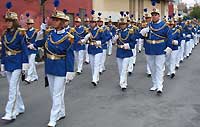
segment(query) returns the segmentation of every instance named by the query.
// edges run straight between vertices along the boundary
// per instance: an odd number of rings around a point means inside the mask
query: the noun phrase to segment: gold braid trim
[[[91,32],[90,40],[91,38],[91,40],[97,37],[100,31],[101,32],[103,31],[101,30],[103,29],[99,28],[96,33],[94,37]]]
[[[57,57],[65,57],[67,55],[59,55],[52,52],[48,49],[48,42],[46,40],[45,44],[45,48],[48,52],[49,53],[52,55],[56,56]]]
[[[51,34],[49,36],[49,41],[54,44],[57,45],[62,43],[68,38],[68,34],[67,34],[59,40],[57,41],[53,41]]]
[[[166,22],[163,26],[157,29],[153,28],[150,24],[150,30],[155,31],[156,31],[156,32],[161,30],[166,26]]]
[[[11,44],[15,41],[16,37],[19,32],[19,30],[16,30],[14,35],[12,39],[10,40],[12,41],[8,41],[6,35],[5,33],[4,35],[4,40],[6,44]]]

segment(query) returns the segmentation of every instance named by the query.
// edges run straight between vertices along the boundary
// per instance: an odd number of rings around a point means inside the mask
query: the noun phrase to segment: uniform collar
[[[33,27],[29,29],[29,31],[33,31],[35,29]]]
[[[124,32],[128,30],[126,27],[125,29],[120,29]]]
[[[92,30],[96,30],[98,27],[97,26]]]
[[[65,28],[67,30],[71,27],[69,25]]]
[[[65,29],[64,29],[57,31],[55,28],[54,32],[57,34],[61,34],[65,33]]]
[[[162,21],[160,20],[159,20],[155,23],[152,21],[153,24],[158,24]]]

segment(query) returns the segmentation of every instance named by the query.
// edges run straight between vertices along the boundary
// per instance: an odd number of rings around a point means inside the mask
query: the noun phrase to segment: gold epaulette
[[[67,34],[68,39],[72,45],[73,42],[74,44],[74,35],[72,35],[69,31]]]
[[[39,29],[35,29],[36,32],[39,32]]]
[[[129,29],[129,33],[132,34],[134,33],[134,30],[133,29]]]
[[[89,28],[85,27],[84,26],[84,30],[87,34],[89,32]]]
[[[19,34],[24,35],[26,34],[26,29],[24,28],[18,28],[19,32]]]
[[[45,34],[49,34],[53,29],[51,28],[49,28],[45,30]]]
[[[103,28],[99,28],[99,32],[103,32],[104,31]]]
[[[140,28],[138,27],[134,25],[133,24],[132,28],[138,30]]]
[[[71,30],[68,32],[73,33],[75,32],[75,28],[73,27],[69,29]]]

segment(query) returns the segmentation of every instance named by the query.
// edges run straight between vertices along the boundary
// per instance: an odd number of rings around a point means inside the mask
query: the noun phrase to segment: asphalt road
[[[66,118],[58,122],[57,127],[200,127],[200,68],[199,64],[200,60],[200,46],[197,46],[194,50],[192,55],[182,63],[180,69],[177,71],[175,79],[170,79],[165,76],[164,88],[164,92],[162,96],[157,96],[155,92],[150,92],[149,89],[151,86],[151,79],[146,77],[145,71],[146,65],[144,53],[138,54],[134,74],[128,78],[128,88],[126,92],[122,92],[119,87],[118,72],[115,54],[107,58],[106,65],[107,70],[104,74],[100,76],[100,83],[95,89],[91,83],[91,71],[89,65],[84,65],[83,74],[75,78],[72,83],[66,87],[65,101],[66,109]],[[30,85],[21,84],[21,91],[26,108],[25,113],[19,116],[16,120],[11,123],[6,123],[0,119],[0,127],[45,127],[49,120],[49,116],[51,105],[51,101],[48,88],[44,88],[44,78],[43,65],[38,66],[39,80]],[[7,101],[8,91],[8,84],[5,78],[0,78],[0,116],[4,116],[4,109]]]

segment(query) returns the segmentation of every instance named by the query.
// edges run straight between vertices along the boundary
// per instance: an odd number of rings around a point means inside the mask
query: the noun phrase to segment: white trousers
[[[192,49],[192,45],[191,42],[192,44],[192,39],[190,39],[190,40],[186,42],[185,49],[185,57],[189,56],[190,52],[191,54]]]
[[[182,40],[181,43],[180,52],[179,56],[180,54],[180,60],[182,60],[183,62],[185,50],[185,44],[186,46],[185,41],[186,40]]]
[[[125,58],[121,59],[122,58],[117,58],[118,67],[120,80],[120,86],[123,87],[127,87],[128,83],[127,85],[127,76],[128,68],[130,61],[129,63],[130,59],[130,56],[129,58]]]
[[[179,45],[176,56],[175,60],[176,58],[175,63],[176,67],[179,67],[180,65],[181,56],[180,55],[181,51],[181,47]]]
[[[29,81],[33,81],[37,79],[38,79],[38,77],[36,69],[35,60],[36,54],[32,54],[28,56],[29,60],[29,67],[26,80]]]
[[[138,43],[138,50],[141,51],[142,51],[143,43],[144,43],[144,39],[139,38]]]
[[[93,82],[97,83],[99,80],[100,65],[101,55],[103,54],[99,53],[95,55],[93,55],[89,54],[90,63],[92,72],[92,82]]]
[[[5,109],[6,113],[6,115],[7,115],[11,117],[16,117],[17,114],[25,111],[25,107],[23,102],[19,88],[19,86],[21,78],[21,69],[17,69],[12,72],[6,72],[7,79],[9,84],[9,92],[8,101]]]
[[[164,74],[165,55],[147,55],[147,62],[150,68],[152,77],[153,87],[155,87],[159,89],[162,89],[163,87],[163,80],[164,82],[163,78]]]
[[[49,83],[49,86],[51,98],[53,103],[52,106],[50,116],[50,121],[55,122],[60,118],[60,117],[65,116],[65,105],[64,101],[65,85],[65,75],[64,77],[51,75],[47,74],[48,79]]]
[[[108,50],[107,48],[108,52],[108,55],[111,55],[112,53],[112,49],[113,39],[110,39],[108,43]]]
[[[100,72],[102,72],[107,69],[105,68],[106,54],[106,49],[103,49],[103,53],[101,53],[100,67]]]
[[[150,74],[151,74],[151,71],[148,63],[147,63],[146,68],[147,72],[145,73]]]
[[[134,68],[133,64],[137,63],[136,62],[136,45],[134,49],[132,49],[133,55],[134,56],[130,57],[128,68],[128,72],[133,72]]]
[[[86,47],[85,54],[85,62],[89,62],[88,63],[90,62],[89,58],[88,49],[89,44],[86,44],[85,47]]]
[[[175,75],[175,69],[176,61],[178,53],[178,50],[174,50],[170,53],[172,54],[166,55],[166,63],[167,71],[168,75],[171,75],[173,72]]]
[[[85,50],[81,50],[79,51],[74,51],[76,64],[77,66],[77,72],[82,72],[83,64],[84,58]]]

